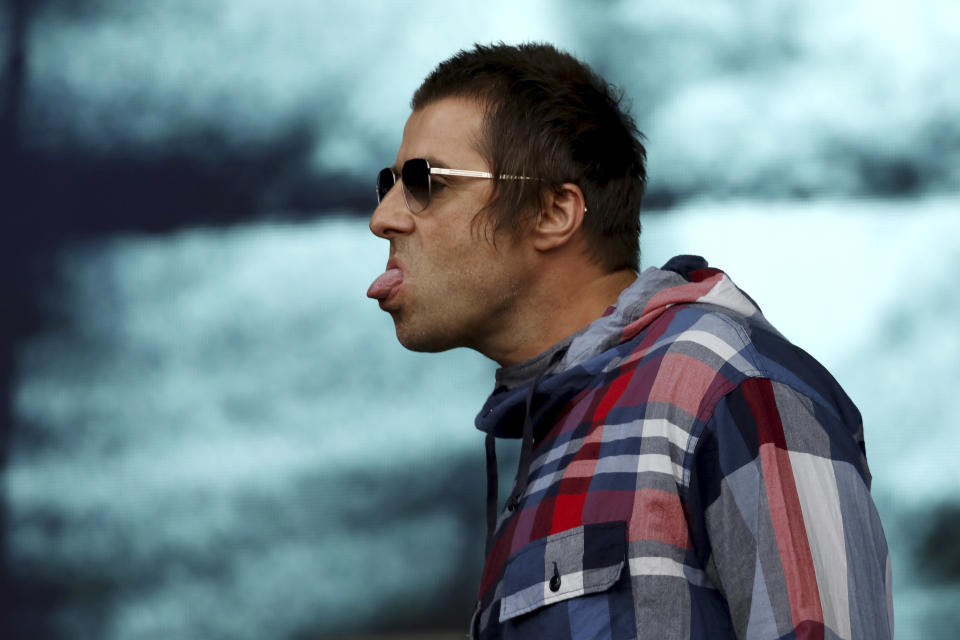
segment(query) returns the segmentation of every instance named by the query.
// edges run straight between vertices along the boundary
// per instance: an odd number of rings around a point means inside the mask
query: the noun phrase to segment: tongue
[[[403,281],[403,272],[399,269],[394,268],[386,271],[373,282],[368,289],[367,294],[368,298],[383,299],[387,298],[391,291]]]

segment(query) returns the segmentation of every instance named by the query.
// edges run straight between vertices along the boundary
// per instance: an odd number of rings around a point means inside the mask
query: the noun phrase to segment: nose
[[[397,235],[408,233],[413,230],[414,222],[413,217],[406,206],[403,196],[401,183],[397,181],[378,205],[371,217],[369,225],[370,230],[378,237],[389,239]]]

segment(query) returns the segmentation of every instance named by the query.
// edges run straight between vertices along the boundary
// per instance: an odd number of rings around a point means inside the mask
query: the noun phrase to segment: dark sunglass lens
[[[401,176],[405,190],[405,194],[408,199],[407,204],[414,213],[421,211],[428,205],[430,197],[430,180],[429,165],[426,159],[410,159],[403,164]]]
[[[383,199],[395,183],[395,177],[392,168],[384,168],[378,173],[376,186],[378,202],[382,202]]]

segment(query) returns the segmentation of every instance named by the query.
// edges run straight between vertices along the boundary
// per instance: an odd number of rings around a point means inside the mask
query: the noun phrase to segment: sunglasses
[[[423,211],[430,203],[432,188],[431,175],[444,175],[475,178],[493,179],[494,175],[488,172],[431,167],[428,160],[420,158],[408,159],[403,165],[399,175],[390,167],[384,168],[378,173],[376,187],[378,203],[382,202],[399,177],[401,182],[404,200],[409,211],[415,214]],[[532,179],[524,176],[501,175],[501,179]]]

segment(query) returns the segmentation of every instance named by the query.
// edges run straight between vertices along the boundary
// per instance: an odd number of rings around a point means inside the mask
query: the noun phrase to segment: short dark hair
[[[592,246],[591,257],[611,271],[626,267],[638,272],[639,260],[640,210],[646,182],[645,150],[633,119],[622,106],[623,94],[576,58],[548,44],[530,43],[513,46],[501,43],[462,50],[436,67],[414,93],[410,106],[415,111],[443,98],[458,96],[477,98],[485,109],[481,150],[495,175],[521,175],[535,177],[541,181],[494,179],[494,195],[488,207],[495,230],[519,231],[539,216],[544,191],[558,188],[564,183],[576,183],[583,192],[588,210],[583,225]]]

